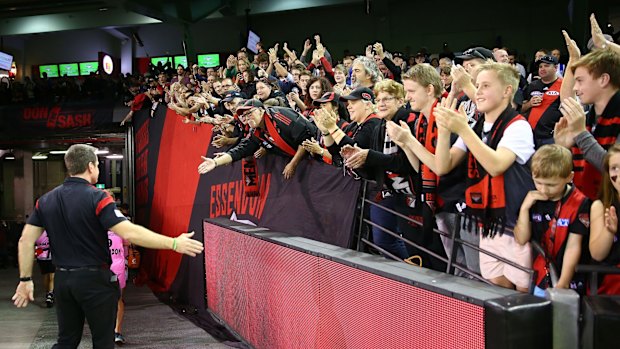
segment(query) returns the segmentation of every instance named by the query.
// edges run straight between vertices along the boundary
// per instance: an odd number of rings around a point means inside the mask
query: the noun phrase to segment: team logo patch
[[[548,214],[547,214],[544,216],[546,221],[550,221],[551,220],[551,216]]]
[[[542,222],[542,215],[540,214],[533,214],[532,217],[532,221],[537,222]]]
[[[477,204],[482,204],[482,197],[481,193],[473,193],[470,195],[472,202],[472,203]]]
[[[370,94],[366,93],[362,93],[361,95],[363,99],[370,100],[372,100],[372,96],[371,98]]]
[[[578,215],[578,217],[579,221],[587,228],[591,227],[590,226],[590,222],[589,213],[582,213]]]
[[[560,227],[568,227],[569,225],[569,219],[567,218],[559,218],[558,221],[557,225]]]
[[[549,91],[545,92],[546,95],[553,96],[558,96],[560,95],[559,91],[557,91],[551,90],[553,91]]]

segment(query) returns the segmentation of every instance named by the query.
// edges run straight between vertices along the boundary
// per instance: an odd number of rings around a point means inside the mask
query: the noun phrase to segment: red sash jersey
[[[309,139],[317,133],[317,128],[299,114],[290,108],[280,107],[272,107],[266,108],[263,118],[265,126],[264,129],[255,129],[249,137],[242,139],[240,143],[227,151],[235,162],[245,157],[253,155],[261,146],[271,152],[288,157],[293,157],[298,147],[304,140]]]
[[[80,267],[96,267],[111,264],[111,258],[109,253],[107,232],[109,228],[127,219],[117,210],[114,199],[106,192],[96,188],[83,178],[69,177],[59,186],[42,196],[37,202],[33,213],[28,220],[28,224],[45,228],[49,237],[53,264],[59,267],[71,268]]]
[[[536,80],[529,84],[524,93],[526,99],[531,100],[533,94],[542,93],[542,103],[538,106],[533,107],[524,115],[528,120],[534,132],[535,140],[548,139],[553,138],[552,133],[556,124],[562,115],[559,110],[560,102],[560,90],[562,83],[562,78],[557,78],[553,83],[545,84],[540,80]]]
[[[603,112],[600,116],[596,116],[593,106],[586,116],[586,124],[587,128],[602,147],[607,150],[615,143],[617,138],[620,133],[620,90],[611,98]],[[575,185],[587,196],[591,199],[596,199],[601,180],[601,174],[597,168],[586,161],[580,149],[576,146],[571,149],[573,154],[574,180]]]
[[[590,207],[592,203],[580,190],[572,186],[568,193],[560,200],[554,202],[550,201],[537,201],[530,210],[530,217],[533,240],[541,243],[546,255],[547,259],[540,255],[535,258],[533,265],[536,275],[536,285],[544,290],[550,286],[545,278],[547,274],[547,262],[553,262],[559,273],[562,269],[564,254],[569,234],[577,234],[583,236],[582,251],[580,265],[589,262],[588,243],[590,220]],[[574,277],[573,282],[585,282],[582,278]]]

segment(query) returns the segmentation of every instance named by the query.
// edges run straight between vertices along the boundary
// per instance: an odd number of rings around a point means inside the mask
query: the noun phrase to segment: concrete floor
[[[160,302],[147,287],[137,287],[129,282],[125,292],[126,308],[123,333],[126,340],[124,347],[133,348],[198,348],[221,349],[236,347],[239,343],[221,343],[208,333]],[[45,294],[37,267],[35,265],[35,301],[25,308],[17,309],[10,300],[14,293],[18,278],[18,272],[17,268],[0,269],[0,292],[2,300],[0,305],[0,348],[7,349],[50,348],[55,342],[57,331],[56,318],[54,308],[49,309],[45,307],[44,298]],[[92,344],[88,325],[85,325],[84,335],[79,348],[92,348]]]

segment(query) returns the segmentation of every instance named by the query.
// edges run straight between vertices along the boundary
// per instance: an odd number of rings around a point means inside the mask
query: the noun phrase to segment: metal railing
[[[357,231],[357,251],[363,251],[361,242],[375,249],[384,255],[397,261],[405,262],[404,260],[396,256],[370,241],[368,238],[363,236],[364,223],[377,228],[386,233],[402,241],[406,244],[414,247],[425,253],[446,263],[447,265],[445,272],[451,274],[455,268],[476,279],[486,283],[492,285],[490,281],[483,278],[481,275],[454,261],[457,249],[456,243],[475,250],[491,257],[529,274],[531,288],[533,287],[534,279],[534,270],[520,265],[503,257],[481,248],[477,245],[471,243],[456,237],[456,229],[449,233],[443,232],[433,227],[433,232],[448,238],[452,241],[452,246],[449,252],[447,258],[437,254],[426,247],[411,241],[405,238],[398,233],[382,226],[364,217],[367,204],[377,207],[381,209],[416,225],[422,227],[423,223],[366,198],[368,191],[368,181],[364,180],[361,192],[361,199],[359,225]],[[511,229],[506,228],[505,230],[512,233]]]

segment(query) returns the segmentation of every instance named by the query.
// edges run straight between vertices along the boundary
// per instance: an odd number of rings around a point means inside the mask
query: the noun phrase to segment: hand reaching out
[[[205,174],[211,171],[216,168],[216,164],[214,160],[214,159],[201,156],[201,157],[203,161],[198,167],[198,173],[201,174]]]
[[[192,239],[195,232],[191,232],[182,234],[175,238],[176,239],[175,250],[178,253],[185,254],[194,257],[198,254],[202,253],[203,249],[204,249],[203,244],[199,241]]]

